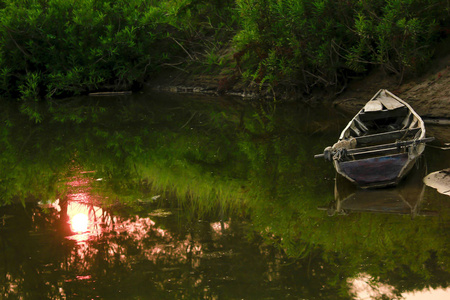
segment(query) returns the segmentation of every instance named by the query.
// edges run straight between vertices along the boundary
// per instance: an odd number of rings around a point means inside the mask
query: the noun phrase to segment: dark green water
[[[43,116],[39,125],[26,120],[14,106],[3,104],[0,132],[0,299],[382,299],[413,299],[411,295],[431,292],[433,299],[449,298],[450,266],[450,198],[421,183],[422,175],[450,167],[450,154],[443,150],[427,148],[424,157],[409,178],[396,189],[369,191],[357,190],[336,176],[330,163],[312,158],[335,141],[349,118],[327,108],[296,105],[246,105],[231,99],[155,94],[127,97],[70,99],[47,108],[33,108]]]

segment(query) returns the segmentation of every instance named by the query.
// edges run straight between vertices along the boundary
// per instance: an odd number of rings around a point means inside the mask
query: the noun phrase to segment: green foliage
[[[378,0],[374,1],[356,0],[335,1],[327,0],[241,0],[231,1],[167,0],[162,1],[146,0],[124,1],[95,0],[69,1],[5,0],[0,4],[0,96],[33,103],[37,99],[75,95],[97,90],[114,90],[129,89],[138,85],[163,66],[203,73],[218,73],[224,68],[234,68],[233,78],[240,76],[249,83],[256,83],[263,90],[270,90],[294,88],[307,93],[314,87],[334,86],[340,89],[349,75],[362,74],[379,65],[388,72],[400,76],[419,71],[432,57],[437,41],[448,33],[450,8],[447,0]],[[231,54],[235,48],[234,61],[230,63]]]
[[[61,1],[57,0],[41,1],[4,1],[4,7],[0,9],[0,93],[6,96],[19,98],[23,101],[32,101],[46,97],[78,94],[103,88],[111,88],[115,89],[130,88],[134,82],[143,80],[146,74],[168,59],[167,53],[171,48],[168,38],[172,27],[162,7],[166,3],[147,0],[127,1]]]
[[[372,2],[370,7],[365,1],[357,4],[358,15],[355,24],[355,30],[358,36],[357,43],[349,52],[347,56],[347,65],[357,70],[361,68],[363,64],[371,63],[380,65],[390,72],[402,75],[409,70],[415,71],[430,59],[433,53],[434,43],[442,26],[448,17],[448,4],[438,1],[398,1]],[[447,5],[447,13],[445,8]]]
[[[420,0],[402,1],[398,0],[382,1],[338,1],[320,0],[308,1],[286,0],[237,0],[242,30],[234,36],[234,41],[239,50],[238,59],[248,78],[264,86],[297,86],[308,92],[311,87],[341,85],[347,76],[353,73],[364,73],[374,65],[379,65],[389,72],[402,76],[406,72],[416,71],[431,58],[435,44],[440,35],[440,30],[448,26],[450,8],[448,2],[439,0],[431,1]]]
[[[7,0],[1,2],[0,11],[0,96],[19,99],[23,101],[33,101],[37,99],[76,95],[98,90],[115,90],[128,89],[143,82],[149,75],[165,65],[177,65],[187,61],[181,57],[187,56],[193,61],[204,60],[208,67],[222,66],[222,59],[218,52],[222,42],[228,42],[233,34],[236,20],[232,1],[201,1],[191,0],[175,1],[171,0],[159,1],[149,0],[121,1],[97,0],[67,1],[53,0],[41,1],[33,0],[27,1]]]

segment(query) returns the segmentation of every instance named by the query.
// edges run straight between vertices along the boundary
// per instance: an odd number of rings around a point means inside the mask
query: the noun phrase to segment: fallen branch
[[[195,60],[187,50],[174,38],[172,37],[170,37],[173,41],[179,45],[183,50],[190,58],[191,60],[195,61]]]
[[[122,91],[118,92],[102,92],[90,93],[87,95],[92,96],[108,96],[125,95],[130,95],[133,93],[130,91]]]

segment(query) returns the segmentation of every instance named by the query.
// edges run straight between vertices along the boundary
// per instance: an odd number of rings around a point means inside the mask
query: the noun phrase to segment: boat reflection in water
[[[389,214],[410,215],[413,217],[419,215],[436,215],[436,212],[425,211],[421,211],[420,207],[422,202],[425,189],[425,185],[422,180],[426,172],[426,163],[423,157],[398,186],[389,188],[375,189],[362,189],[357,187],[341,175],[337,173],[335,184],[335,199],[326,209],[330,216],[337,214],[348,214],[354,212],[382,213]]]

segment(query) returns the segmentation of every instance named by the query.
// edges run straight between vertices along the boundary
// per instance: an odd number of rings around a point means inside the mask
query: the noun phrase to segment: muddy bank
[[[381,87],[389,90],[407,102],[424,118],[450,119],[450,55],[449,55],[433,63],[433,67],[427,72],[421,76],[404,81],[402,84],[398,84],[398,79],[392,76],[387,75],[381,71],[375,71],[365,78],[351,82],[343,93],[334,99],[333,104],[335,107],[353,114],[357,112]]]
[[[437,140],[432,144],[441,149],[447,149],[450,144],[450,55],[447,56],[433,63],[428,72],[418,77],[406,80],[401,85],[396,78],[388,75],[381,71],[374,72],[365,78],[351,82],[343,93],[335,98],[332,103],[338,109],[352,115],[359,111],[364,105],[381,87],[389,90],[396,95],[409,103],[424,120],[426,124],[427,136],[434,136]]]
[[[145,90],[153,90],[166,92],[183,93],[190,93],[214,95],[226,95],[252,99],[260,98],[262,96],[258,91],[258,89],[246,86],[239,80],[237,76],[232,73],[233,71],[229,69],[218,71],[213,71],[208,74],[197,74],[194,72],[175,70],[167,70],[161,74],[147,82],[144,87]]]
[[[317,91],[305,99],[312,102],[325,100],[331,102],[334,107],[351,115],[355,114],[380,88],[387,89],[408,102],[423,118],[450,120],[450,55],[446,55],[430,64],[427,72],[420,76],[403,80],[400,85],[398,77],[388,75],[381,70],[375,70],[366,77],[359,79],[353,79],[348,85],[343,92],[337,95],[333,92],[329,92],[325,90]],[[261,95],[259,87],[244,85],[231,70],[224,70],[198,75],[194,75],[188,72],[182,72],[178,70],[169,70],[146,83],[145,89],[181,93],[193,93],[217,95],[221,94],[249,98],[273,97],[273,95]],[[299,95],[285,95],[284,98],[299,99]]]

